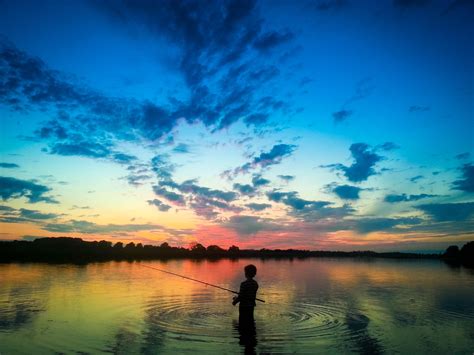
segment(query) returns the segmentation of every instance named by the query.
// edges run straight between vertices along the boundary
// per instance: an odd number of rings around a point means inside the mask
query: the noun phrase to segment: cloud
[[[341,218],[350,215],[354,212],[354,209],[348,205],[344,205],[340,207],[331,207],[332,203],[327,201],[316,201],[303,199],[299,197],[297,192],[293,191],[287,192],[282,192],[274,190],[266,194],[270,201],[281,203],[291,208],[289,215],[301,219],[308,221],[313,221],[318,219],[333,218]]]
[[[260,125],[266,122],[270,113],[282,107],[260,107],[260,101],[265,95],[266,89],[281,72],[272,63],[272,52],[285,46],[293,40],[293,34],[287,30],[263,29],[262,20],[255,1],[224,1],[204,3],[200,1],[157,1],[103,1],[98,3],[98,7],[105,12],[121,27],[125,25],[135,28],[144,29],[161,41],[166,40],[180,53],[176,57],[177,68],[182,75],[189,91],[189,98],[184,101],[172,99],[172,117],[183,117],[189,122],[201,121],[207,126],[212,126],[216,129],[224,129],[240,119],[248,125]]]
[[[183,143],[179,143],[176,147],[173,148],[173,152],[175,153],[182,154],[190,153],[190,150],[189,145]]]
[[[334,112],[332,115],[335,123],[339,123],[345,120],[353,114],[353,111],[351,110],[342,109],[342,110]]]
[[[10,177],[0,177],[0,197],[5,201],[10,199],[14,199],[22,197],[26,197],[29,203],[36,203],[40,202],[51,203],[59,203],[51,197],[50,197],[44,195],[52,190],[46,186],[38,184],[32,181],[22,180]]]
[[[41,222],[47,220],[55,219],[61,216],[54,213],[44,213],[37,210],[32,210],[23,208],[17,209],[7,206],[0,206],[0,222],[7,223],[13,223],[36,222]]]
[[[14,163],[8,163],[0,162],[0,168],[5,168],[10,169],[15,168],[19,168],[19,165],[18,165]]]
[[[332,203],[325,201],[312,201],[299,198],[297,192],[293,191],[289,192],[280,192],[275,190],[272,192],[267,193],[267,196],[270,201],[279,202],[291,207],[296,210],[302,210],[306,208],[322,208]]]
[[[274,221],[267,219],[252,216],[238,215],[233,215],[221,226],[231,229],[235,230],[239,235],[243,236],[247,236],[254,235],[262,231],[273,231],[281,229]]]
[[[400,148],[398,145],[393,142],[386,142],[382,144],[377,146],[376,146],[375,150],[376,149],[387,151],[391,151]]]
[[[257,174],[253,176],[252,181],[253,186],[257,188],[257,187],[264,186],[270,184],[271,181],[262,177],[262,176]]]
[[[438,195],[427,194],[407,195],[403,193],[404,194],[390,194],[385,196],[384,201],[390,203],[409,202],[416,201],[427,198],[437,197]]]
[[[470,158],[470,154],[469,152],[465,152],[463,153],[458,154],[454,157],[459,160],[469,159]]]
[[[331,169],[342,171],[348,180],[352,182],[361,182],[367,180],[371,176],[377,174],[374,168],[377,163],[384,159],[383,157],[377,154],[374,150],[370,150],[370,146],[364,143],[355,143],[350,146],[350,150],[353,158],[355,160],[353,164],[349,166],[346,166],[342,164],[334,164],[322,166],[320,167],[333,168]]]
[[[163,198],[171,203],[181,206],[184,206],[185,203],[184,196],[168,190],[160,186],[156,185],[154,187],[153,185],[153,190],[156,195]]]
[[[170,178],[159,182],[159,184],[153,187],[156,194],[172,203],[182,206],[186,206],[190,208],[199,216],[205,217],[207,219],[213,219],[218,217],[220,211],[239,213],[243,209],[229,203],[238,198],[238,194],[233,191],[225,191],[206,187],[198,185],[195,180],[188,180],[181,183],[177,183]],[[246,191],[246,186],[237,184],[244,190],[242,191]],[[169,188],[179,192],[170,191]]]
[[[49,223],[43,226],[42,229],[50,232],[67,233],[101,234],[102,233],[127,232],[133,232],[155,230],[163,230],[163,226],[152,224],[130,224],[118,225],[114,224],[100,225],[92,222],[81,220],[73,220],[62,223]]]
[[[294,180],[295,178],[295,176],[291,175],[278,175],[278,179],[279,178],[285,182],[288,183]]]
[[[282,159],[289,156],[293,153],[296,148],[295,145],[282,144],[278,144],[273,146],[271,150],[267,152],[263,152],[259,155],[255,157],[252,161],[234,169],[233,171],[228,171],[224,172],[224,175],[229,176],[235,176],[239,174],[247,173],[251,170],[259,168],[265,168],[269,166],[281,163]]]
[[[407,179],[411,182],[415,183],[419,180],[424,178],[424,176],[422,175],[419,175],[415,176],[411,178]]]
[[[360,233],[370,233],[380,231],[388,231],[392,229],[397,226],[408,226],[420,224],[422,221],[421,219],[414,217],[401,217],[397,218],[363,218],[350,221],[353,222],[353,229]]]
[[[159,180],[171,180],[172,178],[172,173],[173,173],[175,169],[175,165],[169,162],[169,156],[167,155],[158,155],[154,157],[153,157],[151,161],[151,169]]]
[[[148,204],[153,205],[157,207],[159,211],[165,212],[169,210],[172,207],[168,205],[163,203],[163,202],[157,199],[152,199],[154,200],[147,200]]]
[[[287,30],[288,31],[273,31],[265,33],[255,40],[254,44],[253,42],[254,47],[260,51],[266,52],[280,45],[288,42],[292,40],[294,36],[291,32]]]
[[[78,143],[73,143],[69,144],[61,143],[54,144],[50,149],[49,153],[66,156],[70,156],[74,155],[81,156],[96,158],[102,158],[106,157],[110,155],[110,150],[102,144],[94,143],[90,143],[85,141]]]
[[[246,204],[245,206],[255,211],[261,211],[267,208],[270,208],[271,206],[271,204],[259,203],[248,203],[250,204]]]
[[[464,221],[468,220],[473,216],[474,212],[474,202],[467,202],[463,203],[445,203],[425,204],[416,206],[414,207],[422,211],[433,219],[437,222],[456,221]]]
[[[334,187],[332,191],[340,198],[343,199],[354,200],[358,200],[359,198],[359,194],[363,189],[359,188],[355,186],[345,185],[339,185]]]
[[[462,178],[453,182],[452,185],[452,189],[471,193],[474,192],[474,165],[470,164],[464,164],[460,169],[462,173]]]
[[[136,174],[138,175],[133,174],[129,174],[129,175],[125,177],[129,184],[133,186],[139,186],[143,185],[145,181],[149,180],[153,177],[151,175],[143,174]]]
[[[233,186],[234,190],[238,191],[240,194],[245,195],[251,196],[255,194],[256,193],[256,189],[254,186],[247,184],[243,184],[235,183]]]

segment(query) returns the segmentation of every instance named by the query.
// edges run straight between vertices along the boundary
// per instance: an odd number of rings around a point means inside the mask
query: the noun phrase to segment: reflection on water
[[[267,302],[256,306],[254,322],[239,323],[237,307],[233,307],[231,294],[142,267],[137,263],[119,262],[93,263],[85,265],[0,264],[0,353],[85,353],[145,354],[189,352],[256,353],[320,352],[327,353],[472,353],[474,346],[474,273],[464,268],[452,269],[439,261],[393,261],[389,260],[363,261],[339,259],[311,259],[307,260],[251,260],[258,268],[259,296]],[[179,260],[164,262],[146,262],[151,265],[236,290],[243,278],[243,268],[250,260],[191,261]]]

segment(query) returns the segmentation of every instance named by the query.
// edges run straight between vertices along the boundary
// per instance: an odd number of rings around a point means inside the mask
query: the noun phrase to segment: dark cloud
[[[386,142],[380,145],[376,146],[376,149],[387,151],[391,151],[400,148],[398,145],[393,142]]]
[[[263,152],[259,155],[255,157],[252,161],[234,169],[233,171],[226,171],[222,174],[229,177],[235,176],[239,174],[247,173],[251,170],[259,168],[265,168],[272,165],[279,164],[283,158],[290,156],[297,147],[294,145],[282,144],[278,144],[273,146],[269,152]]]
[[[285,182],[288,182],[286,183],[293,181],[295,178],[295,176],[291,175],[278,175],[279,178]]]
[[[52,213],[43,213],[39,211],[35,210],[31,210],[23,208],[19,210],[22,217],[30,219],[39,220],[53,219],[59,217],[59,215]]]
[[[19,168],[19,165],[12,163],[7,163],[1,162],[0,164],[0,168],[5,168],[10,169],[15,168]]]
[[[133,186],[139,186],[143,185],[146,181],[150,180],[152,177],[151,175],[143,174],[130,174],[124,178],[129,182],[129,184]]]
[[[243,184],[235,183],[233,186],[234,190],[238,191],[240,194],[245,195],[251,196],[255,194],[256,193],[256,189],[254,186],[247,184]]]
[[[44,195],[52,190],[46,186],[38,184],[32,181],[22,180],[10,177],[0,177],[0,197],[5,201],[10,199],[14,199],[22,197],[26,197],[29,203],[36,203],[40,202],[51,203],[59,203],[51,197],[46,196]]]
[[[294,191],[288,192],[284,192],[274,191],[267,193],[267,196],[270,201],[279,202],[291,207],[296,210],[302,210],[306,208],[321,208],[331,204],[330,202],[324,201],[312,201],[303,199],[298,197],[298,193]]]
[[[73,233],[96,234],[104,233],[123,232],[132,232],[154,230],[163,230],[163,227],[159,225],[149,224],[131,224],[117,225],[113,224],[101,225],[92,222],[81,220],[72,220],[62,223],[49,223],[43,226],[42,229],[50,232],[67,233]]]
[[[272,231],[279,230],[281,227],[272,220],[251,216],[238,215],[234,215],[229,218],[229,220],[222,224],[224,227],[235,230],[239,235],[244,236],[248,236],[256,234],[262,231]]]
[[[390,203],[409,202],[416,201],[427,198],[437,197],[439,195],[426,194],[422,193],[424,194],[411,195],[401,194],[390,194],[385,196],[384,201]]]
[[[259,38],[257,38],[253,44],[257,50],[266,52],[280,45],[288,42],[292,40],[294,36],[291,32],[287,30],[288,31],[273,31],[262,34]]]
[[[219,200],[229,202],[236,200],[238,196],[235,192],[229,191],[224,191],[216,189],[213,189],[196,184],[196,180],[187,180],[180,184],[175,183],[171,184],[167,183],[167,185],[173,187],[183,193],[197,195],[206,198],[210,198]]]
[[[114,151],[109,144],[104,144],[92,142],[87,140],[82,137],[77,136],[73,138],[73,142],[67,143],[55,143],[51,145],[47,151],[51,154],[66,156],[79,156],[98,159],[101,158],[107,159],[115,162],[119,164],[131,164],[138,159],[134,156]]]
[[[355,186],[345,185],[339,185],[334,187],[332,191],[340,198],[343,199],[354,200],[358,200],[359,198],[359,194],[363,189],[359,188]]]
[[[154,157],[153,157],[151,161],[151,169],[159,180],[171,180],[172,176],[172,172],[173,173],[175,169],[175,165],[169,162],[169,156],[165,155],[158,155]]]
[[[361,182],[367,180],[371,176],[377,174],[374,168],[379,161],[383,160],[382,156],[378,155],[375,151],[370,149],[370,146],[364,143],[355,143],[350,146],[350,150],[353,158],[355,160],[353,164],[349,166],[346,166],[342,164],[333,164],[320,167],[333,168],[331,169],[342,171],[348,180],[352,182]]]
[[[175,153],[182,154],[190,153],[190,149],[189,145],[183,143],[179,143],[176,147],[173,148],[173,152]]]
[[[230,212],[241,212],[242,208],[235,206],[230,203],[238,198],[238,194],[232,191],[224,191],[210,188],[198,185],[196,180],[188,180],[181,183],[177,183],[171,179],[166,179],[159,182],[159,185],[153,187],[155,193],[170,202],[182,206],[186,206],[190,208],[198,215],[210,219],[216,219],[221,211]],[[244,186],[242,191],[246,191]],[[170,189],[177,191],[178,192],[171,191]],[[239,185],[239,187],[245,185]]]
[[[407,179],[411,182],[415,183],[419,180],[424,178],[424,176],[422,175],[419,175],[415,176],[411,178]]]
[[[154,187],[153,185],[153,190],[156,195],[163,198],[171,203],[182,206],[185,204],[184,196],[179,194],[172,191],[170,191],[160,186],[155,185]]]
[[[98,6],[120,24],[141,29],[145,28],[161,39],[166,39],[180,52],[176,59],[178,69],[184,79],[190,94],[186,102],[176,99],[172,100],[171,117],[183,117],[189,122],[201,121],[206,125],[222,130],[241,118],[248,125],[259,125],[266,122],[270,113],[282,108],[260,106],[260,101],[264,96],[265,88],[281,73],[272,63],[271,51],[292,41],[293,33],[283,30],[263,29],[262,21],[255,1],[245,0],[236,0],[212,2],[190,1],[131,1],[101,1]]]
[[[353,229],[360,233],[370,233],[380,231],[388,231],[392,230],[395,226],[407,226],[420,224],[422,221],[421,219],[413,217],[400,217],[398,218],[364,218],[353,220]]]
[[[50,148],[49,153],[66,156],[71,156],[75,155],[96,158],[102,158],[106,157],[110,155],[110,150],[105,146],[101,144],[97,143],[90,143],[86,141],[82,141],[84,142],[65,144],[67,143],[59,143],[55,144]]]
[[[47,112],[53,119],[43,124],[36,132],[37,138],[50,142],[50,152],[54,154],[71,155],[110,159],[118,163],[128,164],[135,158],[113,150],[116,140],[159,140],[170,134],[182,118],[190,123],[201,122],[208,127],[222,129],[241,119],[248,125],[260,125],[266,122],[270,114],[288,105],[273,94],[270,100],[266,89],[280,73],[266,52],[291,40],[293,34],[283,31],[263,30],[261,18],[253,1],[232,1],[205,3],[198,1],[179,2],[175,1],[104,1],[97,5],[120,22],[147,28],[153,33],[168,39],[171,45],[180,50],[178,67],[185,80],[189,94],[186,100],[172,98],[162,106],[150,101],[111,97],[92,89],[73,77],[51,69],[40,59],[19,50],[4,40],[0,43],[0,102],[13,110]],[[185,146],[178,146],[176,152],[186,152]],[[81,140],[76,137],[88,137]]]
[[[462,173],[462,178],[453,182],[452,187],[452,189],[471,193],[474,192],[474,165],[470,164],[464,164],[460,169]]]
[[[160,211],[164,212],[168,211],[171,207],[171,206],[165,204],[161,201],[157,199],[152,199],[154,200],[147,200],[148,204],[156,206]]]
[[[353,111],[351,110],[342,109],[342,110],[334,112],[332,115],[333,118],[335,123],[339,123],[345,120],[353,114]]]
[[[246,207],[255,211],[261,211],[267,208],[270,208],[271,206],[270,204],[260,203],[248,203],[250,204],[246,204]]]
[[[474,202],[467,202],[463,203],[446,203],[426,204],[415,206],[418,209],[422,211],[429,216],[436,222],[457,221],[464,221],[468,220],[473,216],[474,212]]]
[[[252,181],[253,186],[257,188],[257,187],[264,186],[270,184],[271,181],[262,177],[262,176],[257,174],[253,176]]]
[[[7,206],[0,206],[0,222],[7,223],[13,223],[36,222],[40,222],[53,219],[60,217],[60,215],[53,213],[44,213],[37,210],[33,210],[21,208],[22,209],[17,209]]]
[[[465,152],[463,153],[457,154],[455,157],[455,158],[461,160],[468,159],[470,158],[470,154],[469,152]]]

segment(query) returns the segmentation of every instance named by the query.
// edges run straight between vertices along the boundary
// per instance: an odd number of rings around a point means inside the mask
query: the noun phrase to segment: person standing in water
[[[245,322],[253,321],[254,317],[254,308],[256,305],[255,301],[258,288],[258,283],[253,279],[256,275],[257,269],[254,265],[250,264],[250,265],[245,266],[244,271],[246,280],[241,283],[239,292],[238,296],[234,297],[232,303],[234,306],[239,302],[239,319],[240,323]]]

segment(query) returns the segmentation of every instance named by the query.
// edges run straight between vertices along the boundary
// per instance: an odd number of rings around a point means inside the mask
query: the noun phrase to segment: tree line
[[[0,241],[0,261],[83,261],[116,260],[136,260],[157,259],[192,258],[196,259],[209,258],[296,258],[319,257],[349,257],[372,258],[417,259],[432,259],[441,258],[453,262],[459,261],[463,263],[473,259],[474,242],[469,242],[460,249],[456,246],[449,247],[444,254],[419,254],[415,253],[360,251],[347,252],[339,251],[317,251],[290,249],[242,249],[234,245],[225,250],[217,245],[210,245],[206,247],[198,243],[194,244],[188,248],[170,246],[166,241],[160,245],[147,245],[131,242],[125,244],[121,242],[113,243],[109,241],[85,241],[79,238],[59,237],[55,238],[39,238],[32,241]]]

